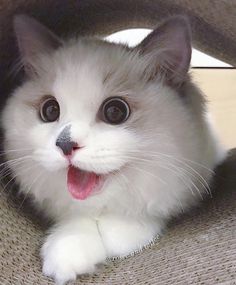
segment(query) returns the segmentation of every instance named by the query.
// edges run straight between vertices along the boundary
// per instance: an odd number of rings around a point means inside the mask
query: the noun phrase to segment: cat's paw
[[[99,228],[108,257],[124,257],[135,252],[142,250],[146,246],[152,242],[161,231],[161,226],[157,222],[145,221],[147,222],[127,218],[125,219],[120,217],[110,216],[103,216],[99,221]]]
[[[77,275],[85,274],[94,272],[97,264],[104,262],[106,258],[105,251],[100,241],[93,239],[90,237],[83,237],[77,236],[71,235],[73,236],[59,236],[61,237],[49,236],[42,249],[41,253],[43,260],[43,274],[49,277],[53,278],[58,285],[66,284],[68,281],[76,279]]]

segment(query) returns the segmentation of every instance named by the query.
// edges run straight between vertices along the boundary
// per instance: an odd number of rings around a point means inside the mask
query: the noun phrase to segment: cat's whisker
[[[187,169],[184,168],[176,165],[167,161],[166,160],[167,165],[172,167],[176,169],[177,170],[183,171],[181,172],[183,173],[187,173],[188,175],[185,175],[188,177],[189,175],[193,177],[194,178],[202,185],[204,190],[206,190],[206,193],[209,194],[208,189],[207,190],[206,185],[204,185],[201,181],[198,176],[197,176],[193,173]],[[202,195],[199,189],[196,185],[192,180],[192,178],[191,180],[189,176],[189,180],[190,182],[193,186],[198,192],[201,198],[202,199],[203,199]]]
[[[159,180],[162,184],[167,185],[166,181],[165,181],[159,177],[159,176],[152,173],[148,171],[141,168],[139,168],[135,166],[131,165],[127,165],[127,168],[133,169],[145,174],[146,174],[154,178]]]
[[[183,164],[189,168],[194,171],[196,171],[193,167],[188,164],[187,162],[192,163],[202,168],[203,168],[208,171],[212,173],[212,174],[216,174],[215,173],[214,171],[199,163],[189,160],[182,158],[184,159],[175,158],[177,157],[165,155],[166,156],[173,160]]]
[[[189,174],[190,172],[192,176],[194,172],[197,175],[193,175],[196,177],[194,178],[198,178],[196,176],[200,177],[199,178],[200,184],[202,184],[208,193],[211,194],[210,186],[209,185],[204,177],[196,170],[184,161],[182,161],[173,157],[173,160],[179,162],[177,163],[181,163],[189,169]],[[162,155],[160,154],[156,154],[154,155],[152,154],[149,160],[146,156],[146,158],[142,158],[132,157],[134,159],[144,160],[148,160],[153,163],[153,156],[160,158]],[[172,159],[172,157],[168,155],[163,155],[164,158],[165,156],[165,159]],[[187,168],[186,171],[188,171]]]
[[[132,184],[131,182],[130,184],[130,180],[123,172],[122,174],[119,170],[118,173],[118,174],[121,179],[122,177],[123,182],[125,183],[125,187],[130,190],[134,190],[130,192],[137,194],[136,195],[136,199],[138,195],[139,200],[143,201],[143,196],[142,198],[141,192],[142,192],[140,187],[137,187],[137,184],[135,188]],[[140,211],[142,210],[140,209],[139,209]],[[118,181],[119,183],[119,180]]]
[[[5,184],[4,183],[3,189],[0,190],[2,190],[1,193],[2,196],[7,189],[10,184],[15,181],[16,178],[26,173],[31,170],[31,171],[37,167],[39,166],[36,164],[32,165],[34,166],[30,165],[30,166],[26,168],[27,167],[23,166],[20,168],[18,170],[17,174],[13,175],[9,181]]]
[[[209,185],[204,177],[196,170],[185,162],[182,161],[178,159],[179,160],[175,160],[179,163],[181,163],[189,169],[185,169],[189,174],[193,176],[197,179],[198,179],[199,183],[203,186],[207,193],[211,195],[211,190]],[[184,169],[183,167],[182,169]]]
[[[19,207],[18,208],[18,212],[23,206],[23,205],[27,198],[31,190],[36,183],[42,176],[44,173],[44,171],[41,171],[37,177],[36,175],[36,177],[33,181],[29,187],[27,187],[28,189],[28,191],[24,192],[24,198]],[[38,186],[40,186],[39,184]]]
[[[25,156],[21,156],[21,157],[9,160],[6,161],[0,164],[0,168],[1,167],[5,165],[9,165],[10,166],[14,165],[14,163],[19,163],[17,162],[23,163],[21,162],[28,159],[32,159],[32,156],[31,155],[27,155]]]
[[[1,190],[1,194],[5,194],[4,193],[7,189],[9,185],[13,182],[15,182],[15,179],[20,175],[16,174],[14,175],[13,175],[9,181],[5,184],[3,182],[3,188]],[[25,168],[27,169],[24,168],[25,171],[29,171],[31,168]]]
[[[183,182],[185,181],[184,185],[185,184],[186,186],[186,181],[187,177],[189,182],[192,186],[188,185],[187,189],[191,189],[190,190],[194,197],[195,196],[193,190],[194,188],[197,191],[201,199],[203,200],[203,197],[199,189],[189,176],[185,176],[186,175],[182,176],[183,175],[179,176],[179,174],[185,174],[185,172],[183,168],[176,167],[175,165],[171,165],[167,163],[168,166],[170,166],[174,167],[174,170],[169,167],[167,167],[167,170],[169,170],[173,172],[175,171],[178,175],[178,176]],[[186,180],[185,178],[183,177],[186,177]]]
[[[0,165],[1,169],[2,168],[0,172],[0,179],[2,179],[6,176],[10,174],[12,171],[11,172],[11,167],[17,167],[17,165],[21,164],[29,159],[32,159],[29,157],[21,157],[23,158],[18,159],[20,158],[16,159],[7,161],[1,164]]]
[[[5,152],[0,153],[0,157],[2,160],[6,159],[4,160],[8,159],[9,156],[13,154],[15,156],[19,156],[19,154],[21,158],[22,154],[24,151],[19,151],[21,150],[17,151],[13,151]]]
[[[175,198],[178,200],[180,207],[180,208],[183,213],[184,209],[183,206],[181,202],[178,198],[178,197]],[[142,192],[141,188],[137,188],[140,190],[138,191],[134,191],[137,193],[138,193],[141,198],[142,201],[143,199],[140,193]],[[137,170],[137,168],[133,167],[132,167],[129,165],[128,167],[132,169]],[[183,183],[188,187],[186,188],[190,188],[190,189],[192,188],[188,186],[190,185],[185,184],[185,182],[183,179]],[[174,169],[167,169],[170,171],[176,173],[172,170]],[[162,181],[166,184],[167,186],[167,182]],[[130,189],[130,183],[128,183],[129,187]],[[146,174],[152,174],[150,173],[146,172],[148,173]],[[121,175],[124,177],[125,177],[125,175]],[[134,187],[131,188],[134,189]],[[141,168],[140,170],[142,171]],[[158,178],[160,177],[155,177]]]
[[[159,167],[167,170],[171,172],[176,176],[180,178],[187,187],[188,190],[189,188],[194,196],[194,192],[192,191],[192,187],[188,184],[187,179],[188,178],[189,178],[190,182],[188,183],[192,184],[193,187],[197,190],[200,196],[201,197],[202,197],[200,193],[199,192],[199,189],[197,187],[189,177],[182,176],[183,173],[184,175],[184,172],[182,171],[174,165],[170,165],[168,162],[166,167],[166,165],[163,165],[163,160],[161,164],[159,164]],[[171,166],[172,166],[172,168],[168,167]],[[181,175],[180,177],[179,174],[181,174]],[[174,170],[173,168],[174,166]]]
[[[166,154],[158,152],[149,151],[145,151],[145,157],[146,155],[155,156],[162,156],[181,162],[188,162],[205,169],[213,174],[215,174],[215,171],[198,162],[185,158],[178,158],[172,155],[168,154]],[[143,151],[139,150],[128,150],[128,152],[137,154],[142,155],[143,155]]]
[[[192,173],[190,170],[182,168],[183,167],[177,166],[165,160],[164,161],[158,162],[148,159],[133,157],[124,156],[122,157],[127,159],[127,158],[136,160],[137,161],[147,163],[158,164],[158,167],[167,169],[163,165],[163,163],[165,163],[172,167],[172,170],[174,167],[176,171],[182,170],[182,173],[187,173],[197,180],[203,187],[203,189],[205,189],[207,193],[211,195],[210,188],[208,184],[207,185],[207,186],[201,181],[197,174],[201,175],[195,171]],[[190,187],[189,187],[192,192],[192,188],[193,186],[195,190],[196,189],[201,198],[202,199],[203,199],[202,195],[199,189],[193,181],[189,178],[190,182],[191,185],[192,183],[192,187]],[[168,166],[167,170],[171,170],[170,166],[169,168]]]
[[[31,151],[34,149],[30,148],[24,148],[20,149],[9,149],[2,151],[0,151],[0,154],[5,154],[13,152],[19,152],[23,151],[21,152],[27,151]]]

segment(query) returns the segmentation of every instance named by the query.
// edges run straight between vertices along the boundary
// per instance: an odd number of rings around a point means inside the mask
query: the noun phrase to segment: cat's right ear
[[[46,54],[50,53],[62,45],[62,41],[54,34],[51,31],[31,17],[24,15],[17,15],[14,19],[14,28],[17,40],[21,58],[21,60],[27,75],[30,76],[37,74],[39,55]]]
[[[181,16],[173,16],[163,23],[149,34],[135,49],[146,61],[147,68],[146,73],[149,78],[154,78],[160,75],[169,86],[178,87],[186,80],[191,58],[191,37],[190,26],[187,19]]]

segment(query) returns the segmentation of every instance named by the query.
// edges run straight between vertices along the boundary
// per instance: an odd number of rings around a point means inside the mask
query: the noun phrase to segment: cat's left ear
[[[43,54],[48,54],[50,53],[62,45],[62,43],[60,39],[48,29],[34,19],[28,16],[24,15],[17,15],[14,19],[14,28],[16,36],[21,57],[27,75],[31,76],[36,73],[37,73],[39,56]]]
[[[191,58],[191,38],[190,27],[188,22],[185,17],[179,16],[175,16],[166,21],[152,32],[135,48],[146,60],[148,67],[145,71],[151,73],[148,75],[151,78],[161,75],[168,84],[175,86],[180,86],[184,81],[186,77],[189,67]]]

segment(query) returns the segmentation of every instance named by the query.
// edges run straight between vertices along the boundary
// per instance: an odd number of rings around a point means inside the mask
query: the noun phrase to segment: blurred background
[[[228,148],[236,147],[236,131],[234,131],[236,122],[236,70],[229,65],[205,54],[197,50],[193,49],[192,59],[191,64],[192,68],[191,72],[195,81],[205,94],[209,103],[208,106],[216,129],[223,143]],[[133,29],[131,30],[126,30],[113,34],[107,38],[109,41],[126,43],[130,46],[133,46],[139,43],[151,30],[145,29]]]

